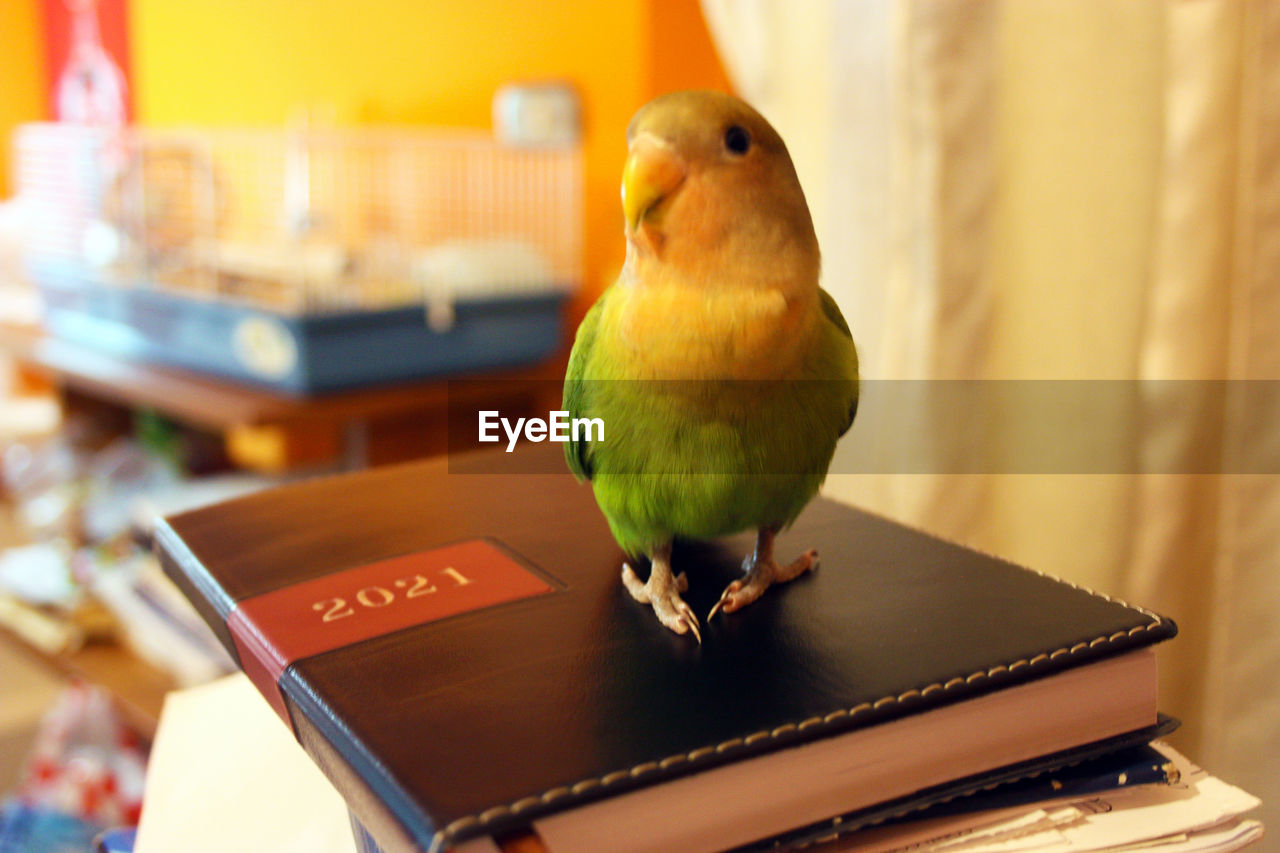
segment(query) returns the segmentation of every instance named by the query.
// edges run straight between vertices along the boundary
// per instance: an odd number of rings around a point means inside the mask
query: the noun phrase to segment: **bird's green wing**
[[[838,305],[833,297],[824,289],[820,288],[821,307],[825,316],[852,344],[853,339],[851,330]],[[854,391],[851,398],[847,420],[839,434],[844,435],[852,425],[856,415],[858,404],[858,382],[855,374]]]
[[[827,318],[848,338],[852,340],[852,334],[849,326],[833,297],[824,288],[819,288],[820,292],[822,310]]]
[[[601,314],[601,308],[607,296],[606,292],[587,313],[578,328],[567,366],[562,397],[562,409],[568,412],[568,418],[572,419],[585,416],[587,385],[584,376],[589,357],[594,345]],[[589,443],[572,439],[565,444],[565,456],[569,469],[580,480],[591,480],[592,472],[589,456]]]

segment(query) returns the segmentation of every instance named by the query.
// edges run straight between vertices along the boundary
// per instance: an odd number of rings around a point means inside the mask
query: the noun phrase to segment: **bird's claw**
[[[719,599],[708,614],[707,619],[709,624],[716,614],[722,610],[727,601],[731,601],[731,595],[743,586],[742,580],[735,580],[728,585]]]
[[[699,644],[701,643],[701,637],[699,623],[697,617],[687,603],[680,601],[677,609],[683,624],[686,626],[688,631],[692,633]],[[685,632],[677,630],[677,634]]]
[[[651,573],[649,581],[643,584],[629,564],[624,563],[622,567],[622,580],[626,589],[638,602],[650,605],[661,623],[676,634],[692,633],[696,640],[701,643],[700,625],[693,611],[679,594],[688,590],[687,576],[683,572],[673,578],[667,573],[665,582],[660,574]]]
[[[707,616],[708,623],[719,612],[731,613],[743,608],[757,600],[771,584],[790,581],[807,571],[814,569],[818,566],[818,551],[811,549],[786,566],[779,566],[771,560],[760,560],[749,557],[744,561],[745,578],[733,580],[726,588]]]
[[[665,598],[656,598],[651,601],[655,613],[662,624],[675,633],[682,635],[686,633],[692,633],[696,641],[701,644],[701,637],[699,621],[691,608],[679,597],[678,593],[674,593],[670,596]]]

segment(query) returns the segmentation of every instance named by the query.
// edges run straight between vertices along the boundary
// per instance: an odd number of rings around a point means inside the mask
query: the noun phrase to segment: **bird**
[[[702,642],[701,624],[685,600],[689,573],[672,570],[672,543],[678,539],[710,540],[748,530],[756,531],[754,551],[743,561],[743,574],[726,587],[706,619],[740,610],[758,599],[770,585],[789,581],[816,567],[819,554],[812,548],[785,565],[774,559],[775,537],[793,522],[824,482],[838,440],[853,424],[858,402],[858,355],[849,326],[832,296],[820,286],[820,252],[806,198],[784,141],[770,123],[745,101],[724,92],[693,90],[663,94],[638,109],[626,130],[627,152],[621,187],[626,252],[617,280],[601,293],[578,326],[566,370],[561,404],[571,417],[600,419],[608,440],[572,436],[564,445],[567,466],[580,481],[589,482],[613,536],[627,556],[621,568],[621,583],[636,601],[650,606],[662,626]],[[647,556],[651,570],[643,582],[630,563]]]

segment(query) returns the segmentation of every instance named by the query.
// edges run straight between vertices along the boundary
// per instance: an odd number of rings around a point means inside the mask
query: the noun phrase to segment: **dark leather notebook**
[[[155,542],[163,564],[385,849],[430,850],[514,829],[594,801],[989,694],[1120,655],[1175,635],[1169,620],[864,512],[819,498],[778,541],[780,556],[815,546],[823,560],[817,572],[770,591],[753,606],[705,624],[702,645],[667,631],[625,592],[619,580],[620,554],[587,486],[567,475],[533,473],[558,446],[525,452],[480,454],[317,479],[171,517],[159,525]],[[690,575],[689,604],[705,615],[752,545],[750,534],[715,542],[678,544],[673,564]]]

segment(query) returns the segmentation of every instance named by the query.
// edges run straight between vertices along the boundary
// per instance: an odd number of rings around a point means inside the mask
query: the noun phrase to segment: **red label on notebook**
[[[317,578],[240,601],[226,620],[245,672],[286,722],[290,720],[277,681],[292,662],[407,628],[454,615],[553,591],[548,583],[487,540],[471,540],[423,552],[394,557]]]

